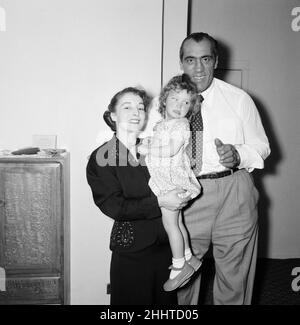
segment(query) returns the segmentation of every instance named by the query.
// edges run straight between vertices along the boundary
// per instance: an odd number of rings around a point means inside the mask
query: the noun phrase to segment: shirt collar
[[[205,101],[208,96],[211,92],[214,86],[215,82],[215,78],[213,78],[211,85],[205,90],[202,92],[201,93],[202,97],[203,95],[204,101]]]

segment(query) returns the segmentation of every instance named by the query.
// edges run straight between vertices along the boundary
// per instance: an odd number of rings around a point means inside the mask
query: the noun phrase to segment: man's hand
[[[240,157],[238,152],[234,146],[230,144],[223,144],[221,140],[217,138],[215,140],[216,149],[218,154],[220,158],[219,162],[225,167],[232,169],[236,167],[240,164]]]
[[[181,199],[178,195],[179,194],[187,192],[184,190],[175,189],[166,193],[167,194],[158,197],[158,202],[160,207],[163,207],[169,210],[176,211],[174,210],[179,210],[183,208],[191,198],[190,195]]]

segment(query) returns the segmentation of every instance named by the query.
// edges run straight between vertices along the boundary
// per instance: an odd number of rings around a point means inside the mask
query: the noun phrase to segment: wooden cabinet
[[[5,270],[5,291],[0,291],[0,304],[69,304],[70,279],[69,272],[70,239],[69,222],[69,156],[66,152],[58,157],[22,156],[0,158],[0,267]]]

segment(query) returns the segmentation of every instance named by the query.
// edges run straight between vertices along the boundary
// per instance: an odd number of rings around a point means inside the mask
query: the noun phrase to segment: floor
[[[300,305],[300,259],[268,259],[262,258],[257,261],[256,277],[254,287],[252,305]],[[204,260],[202,268],[202,277],[200,294],[199,299],[199,305],[212,305],[213,290],[214,264],[212,257]],[[292,276],[292,270],[298,266],[299,271]],[[294,289],[293,291],[292,284],[294,279]]]

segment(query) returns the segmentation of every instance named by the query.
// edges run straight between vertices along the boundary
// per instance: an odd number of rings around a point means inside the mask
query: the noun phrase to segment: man
[[[194,170],[195,174],[203,188],[203,193],[183,211],[185,223],[190,233],[192,247],[195,255],[199,258],[203,257],[212,243],[216,270],[213,289],[214,304],[251,304],[252,291],[255,272],[257,252],[257,209],[258,193],[254,185],[250,172],[257,168],[262,169],[264,165],[264,160],[270,153],[269,143],[262,125],[260,117],[254,103],[248,94],[242,90],[214,77],[214,71],[217,67],[218,61],[218,52],[217,43],[210,35],[203,33],[193,33],[183,40],[180,50],[180,66],[184,73],[188,74],[197,87],[202,97],[201,112],[203,123],[203,130],[198,133],[197,152],[201,149],[203,140],[201,171]],[[200,287],[201,273],[196,279],[178,292],[179,305],[197,305]],[[199,166],[196,155],[196,166]]]

